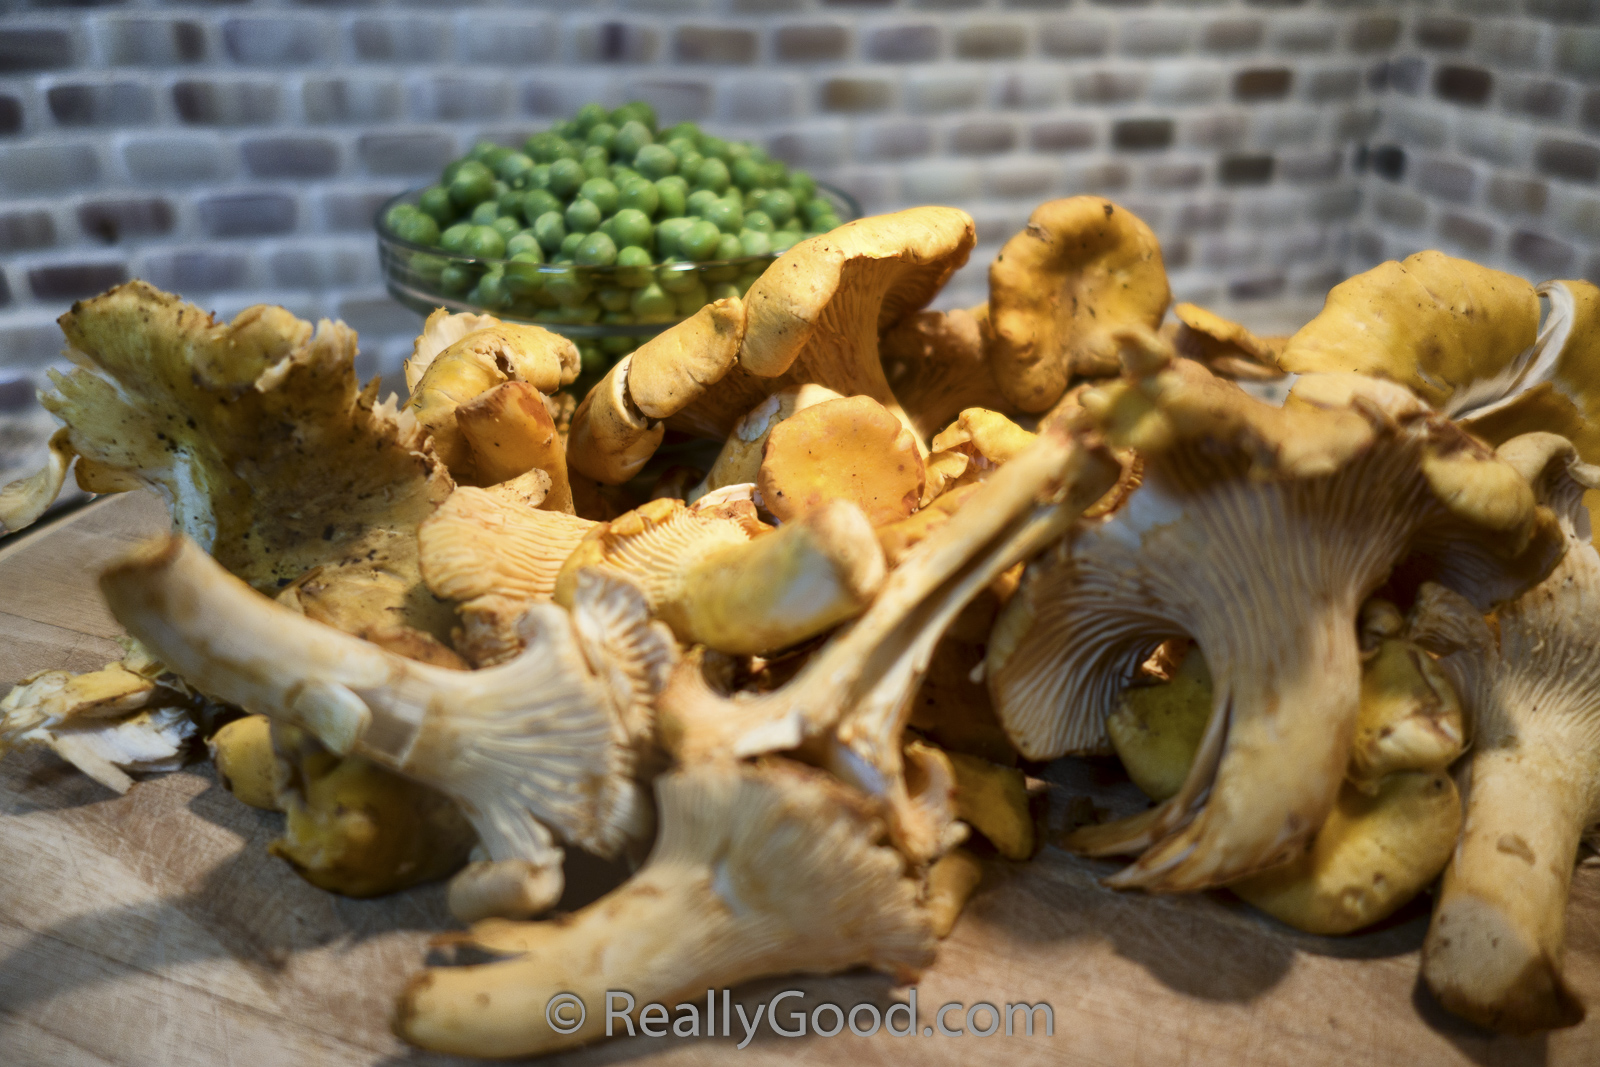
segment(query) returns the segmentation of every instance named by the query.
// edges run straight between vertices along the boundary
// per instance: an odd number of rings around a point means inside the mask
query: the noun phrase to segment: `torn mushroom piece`
[[[70,430],[60,429],[53,434],[48,443],[48,456],[45,466],[33,474],[0,487],[0,536],[20,530],[34,523],[58,499],[76,455],[70,443]]]
[[[102,785],[118,793],[126,793],[133,783],[128,772],[157,772],[178,770],[187,756],[190,740],[198,731],[186,707],[176,706],[175,693],[164,693],[154,681],[115,662],[101,670],[77,675],[58,670],[43,671],[25,677],[0,700],[0,753],[33,745],[48,748]]]
[[[452,634],[453,646],[477,667],[489,666],[514,657],[523,649],[517,623],[528,604],[551,601],[560,568],[596,523],[563,513],[538,509],[543,496],[521,491],[521,481],[491,488],[461,487],[452,492],[435,513],[420,524],[417,535],[420,569],[429,589],[436,597],[457,603],[461,624]]]
[[[563,565],[557,588],[557,602],[567,603],[576,576],[591,568],[624,573],[640,583],[652,610],[683,641],[734,654],[761,654],[777,651],[817,635],[862,612],[885,579],[883,555],[864,513],[850,501],[836,500],[770,532],[763,532],[750,503],[718,504],[719,494],[703,498],[694,508],[672,499],[655,500],[590,532]]]
[[[55,374],[41,402],[64,421],[82,480],[102,492],[149,486],[167,501],[175,528],[193,538],[234,574],[269,596],[317,572],[294,591],[294,603],[305,614],[350,632],[409,628],[430,640],[447,637],[453,612],[423,589],[416,559],[416,527],[450,491],[451,481],[412,417],[376,400],[377,380],[360,390],[355,374],[356,334],[341,323],[310,324],[276,307],[252,306],[225,324],[180,299],[135,280],[75,306],[59,322],[79,366],[66,375]]]
[[[1357,376],[1302,376],[1283,409],[1259,402],[1190,361],[1180,360],[1085,394],[1083,402],[1115,443],[1136,448],[1144,456],[1144,481],[1120,509],[1083,527],[1033,564],[994,628],[986,673],[1001,721],[1023,755],[1041,760],[1103,746],[1105,716],[1156,646],[1168,638],[1188,636],[1201,645],[1214,683],[1213,709],[1196,758],[1178,793],[1138,821],[1095,828],[1091,852],[1143,855],[1108,885],[1189,892],[1221,884],[1290,859],[1302,849],[1332,809],[1346,765],[1360,705],[1361,664],[1355,622],[1362,600],[1410,553],[1436,576],[1465,590],[1484,606],[1515,594],[1548,571],[1563,549],[1552,517],[1536,508],[1529,484],[1514,469],[1400,387]]]
[[[923,506],[941,494],[983,480],[991,472],[1027,447],[1037,436],[997,412],[979,408],[970,408],[961,412],[958,418],[932,439],[927,465],[927,475],[923,498]]]
[[[733,485],[756,482],[770,434],[774,427],[798,412],[827,401],[841,399],[840,394],[821,385],[807,384],[773,393],[736,422],[705,479],[688,493],[687,500],[691,504],[709,492]]]
[[[1149,227],[1130,212],[1100,197],[1079,196],[1047,202],[1033,212],[1026,227],[1004,245],[989,270],[991,342],[987,348],[997,382],[1013,405],[1025,412],[1044,412],[1057,403],[1074,376],[1108,376],[1120,373],[1118,331],[1126,327],[1158,328],[1171,298],[1157,239]]]
[[[925,473],[918,439],[887,408],[867,396],[853,396],[816,404],[777,424],[770,432],[756,480],[764,506],[782,522],[789,523],[832,501],[848,501],[858,506],[873,527],[909,517],[922,499]]]
[[[1174,347],[1178,355],[1201,362],[1220,376],[1246,380],[1270,380],[1283,377],[1285,373],[1278,364],[1278,357],[1288,342],[1288,337],[1258,337],[1247,328],[1191,303],[1179,303],[1172,309],[1179,324],[1173,336]]]
[[[428,433],[439,456],[457,483],[489,485],[510,479],[536,466],[547,471],[558,491],[550,506],[571,512],[564,453],[544,397],[576,379],[580,361],[576,346],[568,339],[537,326],[498,322],[467,333],[433,357],[417,380],[405,407]]]
[[[337,754],[355,753],[439,790],[459,802],[492,859],[549,860],[552,829],[565,841],[607,857],[648,831],[648,813],[631,778],[636,743],[627,724],[649,722],[649,713],[627,705],[639,697],[619,682],[607,659],[628,648],[661,666],[620,672],[623,678],[661,678],[677,652],[668,633],[648,619],[645,599],[620,576],[580,575],[572,615],[552,604],[532,604],[522,616],[523,653],[507,663],[477,671],[451,670],[409,660],[299,616],[251,592],[187,539],[170,536],[141,546],[106,570],[100,584],[115,617],[166,663],[208,692],[306,730]],[[586,639],[583,615],[597,613]],[[628,601],[632,610],[620,611],[611,602]]]
[[[682,761],[787,750],[812,740],[821,751],[817,758],[837,775],[889,803],[891,837],[913,862],[931,861],[960,839],[952,808],[953,772],[934,758],[920,761],[916,776],[907,772],[903,727],[937,641],[964,607],[999,575],[1061,535],[1087,504],[1100,496],[1116,477],[1116,464],[1098,448],[1079,443],[1059,426],[998,471],[950,520],[930,533],[890,575],[868,610],[852,626],[831,638],[790,681],[770,693],[722,695],[711,690],[696,659],[684,661],[660,699],[662,741]],[[926,788],[915,795],[910,787],[920,780]]]
[[[1586,1011],[1561,976],[1568,891],[1581,834],[1600,816],[1600,630],[1595,609],[1600,593],[1600,556],[1596,553],[1582,493],[1600,484],[1600,469],[1579,462],[1568,441],[1537,432],[1513,439],[1499,453],[1525,470],[1560,517],[1568,552],[1546,580],[1496,612],[1492,626],[1465,600],[1438,586],[1424,586],[1411,622],[1412,638],[1445,656],[1438,663],[1453,681],[1472,725],[1473,745],[1463,784],[1467,804],[1461,840],[1447,869],[1423,952],[1422,978],[1447,1009],[1479,1025],[1518,1034],[1578,1024]]]
[[[270,718],[252,713],[225,725],[206,742],[217,773],[219,784],[243,803],[262,810],[279,810],[276,793],[277,760],[272,747]]]
[[[529,1056],[589,1043],[609,1032],[603,1005],[610,990],[627,990],[631,1006],[698,1000],[707,988],[723,988],[763,975],[836,972],[864,964],[910,982],[934,957],[934,934],[899,854],[879,844],[883,827],[863,798],[819,772],[779,759],[757,765],[701,764],[656,779],[661,831],[647,863],[623,886],[560,922],[480,924],[453,941],[506,959],[468,966],[431,968],[414,977],[400,997],[395,1030],[406,1040],[429,1050],[486,1057]],[[558,992],[574,996],[591,1007],[581,1025],[563,1034],[545,1023],[544,1007]]]
[[[903,407],[920,437],[930,438],[969,407],[1011,412],[1010,402],[998,385],[986,349],[990,332],[989,307],[985,304],[969,309],[916,312],[888,329],[880,339],[880,357],[890,389]]]

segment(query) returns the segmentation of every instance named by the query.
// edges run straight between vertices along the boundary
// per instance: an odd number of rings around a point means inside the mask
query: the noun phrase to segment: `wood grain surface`
[[[0,1065],[7,1067],[344,1067],[465,1062],[415,1053],[389,1035],[388,1021],[397,990],[427,957],[430,936],[451,926],[438,885],[371,901],[351,901],[313,889],[265,851],[281,817],[244,807],[218,787],[206,764],[143,781],[120,799],[47,754],[29,752],[0,761]],[[876,1064],[1258,1065],[1600,1065],[1600,1020],[1532,1040],[1492,1037],[1449,1018],[1417,984],[1418,951],[1428,919],[1424,900],[1376,932],[1336,940],[1296,934],[1220,893],[1172,899],[1113,893],[1096,882],[1113,866],[1077,860],[1049,847],[1029,865],[992,863],[983,886],[916,990],[922,1027],[943,1002],[1048,1001],[1056,1016],[1054,1036],[781,1038],[765,1028],[744,1051],[729,1037],[625,1039],[547,1060],[550,1064]],[[126,496],[98,502],[0,548],[0,693],[26,673],[45,668],[92,669],[117,656],[115,628],[93,584],[100,566],[138,537],[164,528],[164,512],[149,496]],[[1568,976],[1582,997],[1600,1006],[1600,867],[1578,871],[1569,920]],[[775,980],[740,987],[748,1011],[783,989],[802,989],[806,1004],[888,1003],[905,993],[874,974]],[[1053,788],[1115,806],[1127,800],[1092,764],[1052,764]],[[580,873],[569,906],[586,890]]]

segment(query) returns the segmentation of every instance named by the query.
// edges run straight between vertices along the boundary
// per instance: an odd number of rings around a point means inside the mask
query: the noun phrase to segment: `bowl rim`
[[[387,199],[377,210],[372,223],[380,241],[415,253],[440,257],[452,262],[491,265],[512,263],[510,258],[476,257],[410,241],[398,236],[387,226],[386,217],[390,210],[408,198],[419,198],[422,193],[436,182],[403,191]],[[685,269],[698,271],[730,266],[736,267],[775,260],[782,252],[770,252],[724,260],[685,261],[680,264],[656,263],[649,266],[594,265],[542,263],[518,265],[534,268],[536,273],[564,274],[570,271],[595,272],[599,273],[621,271],[657,270],[663,267],[681,266]],[[817,181],[816,187],[851,211],[851,218],[841,220],[841,224],[862,218],[860,204],[851,194],[829,183]]]

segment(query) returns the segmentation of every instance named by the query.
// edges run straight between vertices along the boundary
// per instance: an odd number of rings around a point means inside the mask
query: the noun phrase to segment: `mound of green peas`
[[[423,191],[416,204],[397,204],[384,218],[390,233],[414,244],[434,246],[463,259],[413,255],[411,269],[434,282],[442,294],[552,324],[632,325],[676,322],[714,299],[745,292],[768,261],[742,264],[722,262],[781,253],[800,240],[837,227],[841,219],[810,176],[772,160],[761,147],[711,136],[689,121],[658,131],[655,111],[637,100],[612,110],[591,102],[569,120],[528,138],[521,151],[484,141],[444,169],[440,182]],[[584,346],[586,372],[592,346],[596,359],[632,350],[638,338],[618,335]]]

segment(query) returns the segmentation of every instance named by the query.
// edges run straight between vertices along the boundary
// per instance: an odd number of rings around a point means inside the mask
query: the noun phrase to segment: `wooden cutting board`
[[[246,808],[219,788],[206,764],[144,781],[120,799],[47,754],[27,753],[0,760],[0,1065],[7,1067],[337,1067],[466,1062],[417,1054],[393,1038],[387,1028],[396,992],[424,960],[430,935],[451,926],[437,885],[373,901],[350,901],[313,889],[265,852],[280,817]],[[1428,921],[1423,901],[1378,931],[1339,940],[1298,935],[1221,894],[1169,899],[1116,893],[1097,885],[1111,865],[1081,861],[1049,848],[1028,865],[997,862],[916,992],[923,1027],[945,1001],[1045,1001],[1054,1007],[1054,1036],[781,1038],[766,1029],[742,1052],[727,1038],[622,1040],[548,1060],[564,1065],[643,1061],[653,1064],[967,1064],[1198,1065],[1592,1065],[1600,1063],[1600,1019],[1551,1035],[1522,1040],[1486,1035],[1448,1017],[1417,985],[1418,950]],[[93,586],[100,565],[140,536],[165,528],[164,511],[147,495],[105,499],[0,547],[0,692],[29,672],[47,668],[92,669],[117,656],[116,630]],[[1567,972],[1573,985],[1600,1012],[1600,866],[1578,871],[1571,904]],[[889,1003],[895,992],[880,975],[854,974],[828,979],[775,979],[740,988],[748,1013],[779,990],[800,988],[807,1004]],[[1093,767],[1062,760],[1050,772],[1063,796],[1087,793],[1118,804]]]

